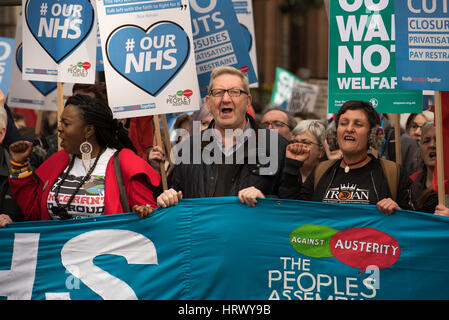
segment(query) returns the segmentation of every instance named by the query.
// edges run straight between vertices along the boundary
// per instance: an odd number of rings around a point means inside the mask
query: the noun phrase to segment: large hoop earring
[[[91,166],[91,155],[93,148],[91,144],[87,140],[80,145],[80,150],[82,157],[82,161],[86,171],[90,171],[89,170]]]

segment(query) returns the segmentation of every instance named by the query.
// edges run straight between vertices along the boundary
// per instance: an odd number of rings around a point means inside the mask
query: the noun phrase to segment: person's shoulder
[[[119,160],[121,164],[126,164],[127,167],[132,167],[136,164],[139,163],[143,163],[148,164],[144,159],[139,156],[132,150],[127,148],[124,148],[119,151]],[[112,153],[112,157],[114,155],[115,151]]]
[[[68,153],[64,150],[60,150],[50,156],[42,165],[47,164],[47,165],[50,164],[65,160],[68,161],[70,157]]]
[[[129,149],[125,148],[120,150],[119,155],[120,169],[122,172],[123,179],[127,181],[136,175],[143,174],[147,176],[153,185],[158,185],[160,181],[160,177],[158,173],[142,158]],[[110,161],[113,161],[112,156]]]
[[[36,170],[37,173],[41,172],[54,171],[59,171],[64,169],[68,164],[70,157],[68,153],[64,150],[60,150],[52,155],[39,166]]]
[[[279,143],[280,143],[282,147],[286,148],[287,146],[290,142],[283,136],[279,134],[278,135]]]
[[[400,138],[401,142],[401,145],[405,144],[414,146],[418,147],[418,144],[416,140],[408,134],[407,133],[403,133]]]
[[[383,168],[388,168],[397,167],[397,163],[393,161],[382,158],[379,158],[375,156],[371,156],[372,160],[368,163],[367,168],[377,168],[383,170],[385,169]]]

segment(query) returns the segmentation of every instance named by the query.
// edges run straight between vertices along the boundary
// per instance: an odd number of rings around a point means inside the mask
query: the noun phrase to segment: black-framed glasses
[[[216,97],[223,97],[226,92],[228,93],[230,97],[236,98],[241,96],[241,94],[247,94],[249,93],[245,91],[237,88],[233,88],[229,89],[211,89],[209,93],[211,96]]]
[[[297,143],[302,144],[306,146],[317,145],[317,146],[321,146],[321,144],[313,142],[309,140],[303,139],[299,140],[292,140],[291,144],[292,143]]]
[[[267,128],[271,125],[274,128],[280,128],[288,126],[288,124],[284,123],[285,122],[274,120],[276,121],[270,121],[262,122],[261,125],[266,128]]]
[[[422,129],[423,125],[420,126],[420,125],[414,122],[413,122],[411,126],[411,129],[416,130],[419,128],[420,129]]]

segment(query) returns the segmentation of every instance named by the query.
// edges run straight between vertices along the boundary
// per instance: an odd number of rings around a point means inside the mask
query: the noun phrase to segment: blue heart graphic
[[[27,0],[25,8],[25,19],[29,29],[33,36],[41,46],[52,58],[58,64],[73,52],[86,38],[92,30],[94,21],[94,11],[90,0],[72,0],[68,3],[50,0]]]
[[[183,68],[190,54],[190,42],[188,36],[181,26],[171,21],[161,21],[152,25],[145,30],[138,26],[132,25],[127,25],[121,26],[114,30],[109,36],[106,42],[106,52],[107,58],[114,69],[126,79],[146,92],[153,96],[157,96],[165,86],[167,86],[179,71]]]
[[[56,82],[36,81],[29,81],[43,96],[46,96],[58,87]],[[16,62],[19,69],[22,73],[22,56],[23,52],[22,48],[22,44],[20,44],[16,52]]]
[[[244,39],[245,37],[246,42],[248,45],[248,51],[249,53],[251,49],[253,44],[252,41],[252,36],[250,32],[246,26],[242,24],[240,24],[240,25],[242,32]]]

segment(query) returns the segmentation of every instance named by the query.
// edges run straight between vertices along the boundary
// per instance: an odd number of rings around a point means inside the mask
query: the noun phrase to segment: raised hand
[[[303,162],[308,159],[308,158],[310,154],[310,149],[309,147],[299,143],[292,143],[287,146],[286,151],[286,157],[292,159],[297,160]]]
[[[31,142],[27,141],[19,141],[12,143],[9,148],[9,150],[10,156],[12,161],[19,163],[23,163],[27,161],[33,149],[33,145]]]

